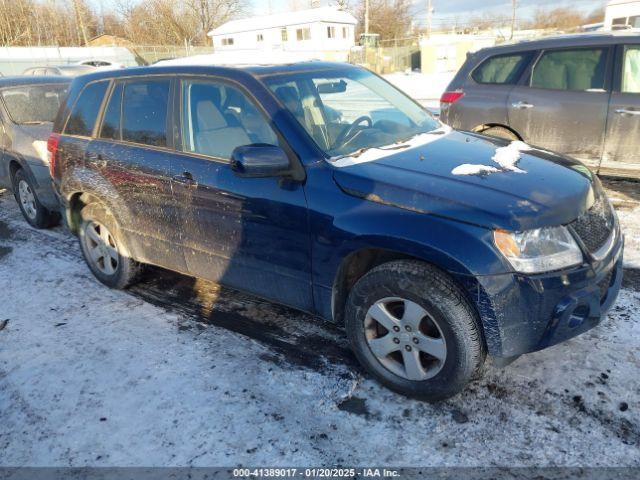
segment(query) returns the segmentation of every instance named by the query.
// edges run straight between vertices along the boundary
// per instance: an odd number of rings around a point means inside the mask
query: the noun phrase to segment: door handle
[[[520,102],[512,103],[512,107],[518,109],[530,109],[534,107],[534,105],[527,102],[519,101]]]
[[[183,172],[182,174],[176,175],[172,177],[173,181],[182,185],[188,188],[194,189],[198,187],[198,183],[195,180],[190,172]]]
[[[619,109],[617,109],[614,111],[618,114],[623,115],[640,116],[640,110],[630,110],[623,108]]]

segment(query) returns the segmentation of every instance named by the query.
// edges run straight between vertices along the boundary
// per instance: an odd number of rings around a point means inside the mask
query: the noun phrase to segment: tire
[[[383,264],[371,270],[356,283],[348,296],[345,315],[346,332],[355,355],[368,372],[384,385],[400,394],[429,401],[436,401],[448,398],[462,391],[469,381],[477,377],[485,360],[486,352],[477,315],[459,288],[447,275],[436,268],[418,261],[402,260]],[[394,329],[382,326],[380,320]]]
[[[481,131],[482,134],[487,136],[509,140],[516,141],[520,138],[512,131],[504,127],[498,126],[493,126]]]
[[[125,245],[117,223],[114,217],[106,207],[99,203],[90,203],[82,208],[80,214],[81,220],[78,237],[80,245],[85,261],[96,278],[108,287],[115,289],[123,289],[133,284],[139,276],[142,270],[142,265],[132,259]]]
[[[60,215],[56,212],[52,212],[42,205],[38,199],[33,184],[24,171],[23,169],[18,169],[13,178],[13,189],[14,195],[23,216],[28,223],[35,228],[40,229],[48,228],[57,225],[60,220]]]

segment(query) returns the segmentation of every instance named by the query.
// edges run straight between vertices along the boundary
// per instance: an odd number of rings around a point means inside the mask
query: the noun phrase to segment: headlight
[[[494,241],[497,248],[505,257],[516,271],[523,273],[538,273],[556,270],[580,264],[583,259],[581,251],[574,239],[566,227],[548,227],[520,232],[510,232],[499,230],[494,230]]]

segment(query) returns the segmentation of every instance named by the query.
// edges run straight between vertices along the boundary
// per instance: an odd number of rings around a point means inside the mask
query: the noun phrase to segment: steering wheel
[[[371,128],[373,123],[370,117],[366,115],[362,115],[356,119],[350,124],[339,134],[334,143],[333,147],[343,144],[354,135],[356,131],[356,127],[366,121],[368,127]]]

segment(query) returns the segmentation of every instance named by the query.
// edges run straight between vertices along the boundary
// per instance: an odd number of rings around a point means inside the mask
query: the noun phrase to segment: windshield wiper
[[[35,121],[31,121],[21,122],[20,125],[38,125],[46,123],[50,123],[46,121],[39,121],[33,120]]]
[[[357,158],[366,152],[373,149],[377,150],[386,151],[390,151],[408,148],[411,146],[407,144],[403,144],[397,145],[394,144],[390,146],[378,146],[364,147],[357,150],[349,154],[345,154],[340,156],[331,158],[332,161],[336,161],[348,157]]]
[[[396,142],[387,146],[378,146],[364,147],[349,154],[345,154],[337,157],[332,157],[331,160],[335,161],[349,157],[357,158],[367,151],[373,149],[384,151],[391,151],[409,148],[412,146],[406,143],[423,134],[438,135],[442,135],[447,132],[439,129],[429,131],[416,133],[404,139],[399,140]]]

